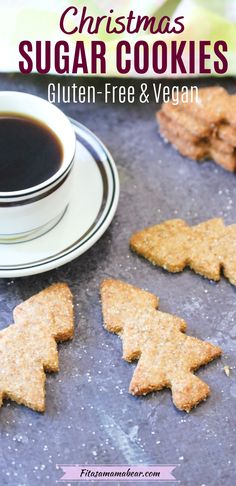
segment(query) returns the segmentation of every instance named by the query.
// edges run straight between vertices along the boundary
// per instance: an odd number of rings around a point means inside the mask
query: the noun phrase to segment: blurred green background
[[[225,40],[228,45],[228,53],[227,57],[229,62],[228,75],[236,75],[236,0],[146,0],[142,1],[108,0],[84,0],[84,2],[76,0],[43,0],[39,2],[35,0],[11,0],[8,5],[4,0],[0,0],[0,21],[1,25],[0,34],[0,72],[18,71],[19,54],[18,49],[19,42],[26,39],[31,41],[40,40],[50,40],[54,42],[61,39],[65,39],[71,43],[71,51],[76,40],[83,40],[89,52],[91,36],[85,34],[69,36],[63,35],[59,27],[59,20],[64,9],[70,5],[75,5],[80,9],[86,5],[88,9],[88,13],[92,15],[109,15],[109,10],[113,7],[115,16],[124,15],[133,9],[136,15],[154,15],[159,18],[165,14],[173,17],[184,15],[185,31],[180,35],[164,35],[160,37],[168,43],[175,38],[179,40],[209,40],[213,43],[217,40]],[[114,55],[117,39],[127,38],[128,34],[118,35],[107,35],[102,28],[97,37],[107,42],[107,76],[117,76],[114,60]],[[137,35],[129,36],[129,40],[133,43],[138,38],[146,39],[150,46],[159,36],[141,32]],[[149,76],[155,76],[150,69]],[[131,75],[136,76],[136,72],[132,71]],[[172,75],[169,71],[166,75]],[[91,37],[95,39],[96,35]]]

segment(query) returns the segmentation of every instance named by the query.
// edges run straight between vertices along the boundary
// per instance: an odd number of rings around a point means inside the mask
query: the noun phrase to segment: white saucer
[[[64,215],[57,225],[45,234],[30,241],[13,244],[0,244],[0,278],[20,277],[44,272],[60,266],[76,258],[85,252],[101,237],[112,221],[117,207],[119,195],[119,178],[115,164],[110,154],[98,138],[84,126],[71,119],[76,133],[77,143],[74,172],[74,183],[68,208]]]

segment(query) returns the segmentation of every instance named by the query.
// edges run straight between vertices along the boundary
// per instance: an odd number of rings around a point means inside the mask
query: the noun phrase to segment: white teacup
[[[62,217],[69,203],[70,193],[72,178],[72,172],[76,143],[75,133],[69,119],[56,107],[43,99],[36,96],[20,92],[4,91],[0,93],[0,113],[17,114],[30,117],[39,121],[50,128],[56,135],[60,141],[63,149],[63,154],[60,168],[50,178],[39,184],[23,190],[8,192],[0,192],[0,243],[14,243],[31,239],[39,236],[51,229]]]

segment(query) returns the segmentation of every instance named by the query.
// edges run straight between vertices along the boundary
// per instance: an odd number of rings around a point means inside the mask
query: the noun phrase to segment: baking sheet
[[[228,378],[223,371],[223,365],[235,366],[236,336],[236,308],[235,289],[223,277],[220,283],[213,283],[187,270],[180,274],[174,275],[153,267],[145,260],[130,252],[128,245],[129,236],[134,231],[169,218],[178,217],[186,219],[189,224],[195,224],[208,218],[222,216],[228,224],[236,222],[236,177],[210,162],[200,164],[183,158],[170,146],[164,143],[158,134],[154,115],[157,107],[152,99],[148,105],[107,105],[100,103],[93,105],[64,105],[63,109],[69,115],[86,125],[98,135],[108,147],[117,163],[121,182],[121,196],[117,214],[109,230],[93,248],[75,261],[57,270],[33,277],[11,280],[0,280],[1,328],[10,323],[12,310],[15,305],[53,282],[66,281],[70,286],[75,297],[76,329],[75,340],[60,345],[60,373],[47,376],[46,414],[42,415],[8,401],[0,410],[0,433],[1,437],[0,484],[19,486],[54,485],[61,474],[56,468],[57,463],[104,464],[179,464],[174,475],[185,485],[231,485],[235,482],[236,370],[232,370]],[[189,414],[178,411],[173,405],[170,392],[166,390],[138,398],[128,395],[128,387],[135,365],[124,362],[121,358],[121,342],[117,336],[108,333],[103,329],[99,296],[99,284],[104,277],[116,277],[147,289],[160,297],[160,310],[177,314],[186,320],[189,334],[223,346],[224,356],[197,372],[212,387],[211,397]],[[48,84],[54,77],[31,77],[0,75],[0,89],[23,90],[46,97]],[[234,91],[236,81],[228,79],[219,83]],[[217,80],[201,80],[201,85],[214,84]],[[103,79],[95,81],[98,89],[105,83]],[[75,80],[60,78],[61,83],[71,83]]]

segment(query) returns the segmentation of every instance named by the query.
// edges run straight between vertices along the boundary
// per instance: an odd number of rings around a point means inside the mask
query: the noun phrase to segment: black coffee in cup
[[[0,192],[19,191],[35,186],[47,180],[57,172],[61,165],[63,157],[63,149],[60,141],[56,134],[47,126],[43,123],[27,116],[9,113],[0,114]]]

